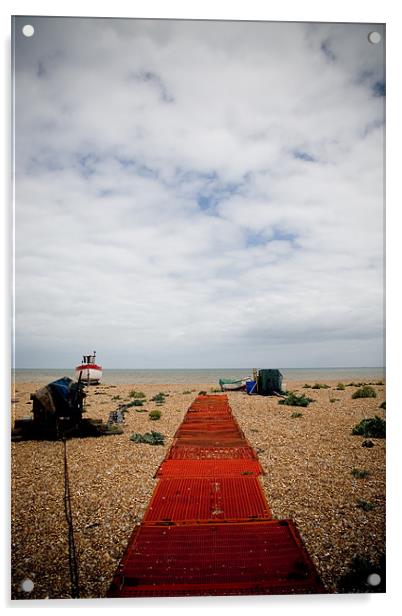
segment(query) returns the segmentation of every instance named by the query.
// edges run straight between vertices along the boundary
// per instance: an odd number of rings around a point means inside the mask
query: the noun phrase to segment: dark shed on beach
[[[283,377],[281,373],[278,369],[261,369],[258,373],[258,394],[263,395],[272,395],[275,393],[282,393],[282,379]]]

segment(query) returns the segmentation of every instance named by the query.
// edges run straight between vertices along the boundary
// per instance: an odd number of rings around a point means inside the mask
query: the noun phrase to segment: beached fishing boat
[[[227,379],[220,379],[219,382],[222,391],[226,391],[245,390],[247,382],[252,380],[251,377],[247,377],[239,380]]]
[[[85,382],[89,384],[96,384],[100,382],[102,377],[102,366],[96,364],[96,351],[94,351],[92,355],[84,355],[82,363],[74,369],[78,380],[81,374],[81,381]]]

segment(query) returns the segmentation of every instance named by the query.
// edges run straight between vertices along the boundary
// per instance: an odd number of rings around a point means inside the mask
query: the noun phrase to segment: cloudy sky
[[[104,368],[383,366],[383,259],[384,30],[380,25],[35,18],[15,19],[15,248],[16,367],[66,367],[75,365],[83,354],[95,349]],[[371,44],[366,35],[373,30],[383,34],[380,44]],[[27,22],[36,28],[30,39],[21,32]]]

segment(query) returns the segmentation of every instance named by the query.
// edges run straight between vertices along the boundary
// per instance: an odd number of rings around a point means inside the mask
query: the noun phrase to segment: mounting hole
[[[368,39],[370,43],[374,44],[378,44],[381,40],[382,38],[380,33],[376,31],[375,31],[368,33]]]
[[[23,35],[27,37],[32,37],[35,31],[33,26],[29,24],[27,24],[23,26],[22,31]]]
[[[371,574],[370,574],[367,579],[367,583],[371,586],[377,586],[379,585],[381,581],[381,577],[379,574],[375,573]]]
[[[31,579],[25,578],[21,583],[21,590],[28,593],[32,592],[32,591],[34,587],[34,583]]]

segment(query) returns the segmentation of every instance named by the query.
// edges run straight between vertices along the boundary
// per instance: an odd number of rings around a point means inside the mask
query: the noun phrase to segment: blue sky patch
[[[294,150],[293,153],[294,158],[309,162],[316,162],[317,160],[314,156],[305,151],[301,150]]]

